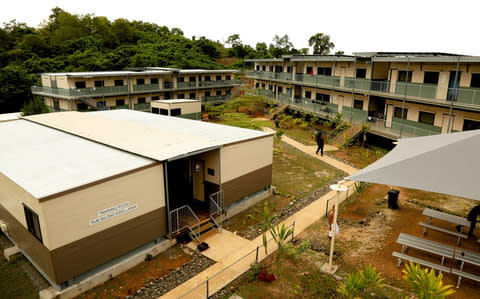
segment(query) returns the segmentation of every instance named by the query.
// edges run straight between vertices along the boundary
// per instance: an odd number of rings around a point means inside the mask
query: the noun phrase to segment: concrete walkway
[[[206,298],[207,295],[206,282],[208,278],[208,294],[211,295],[220,290],[249,269],[251,263],[255,261],[256,255],[256,248],[263,244],[261,235],[251,241],[234,234],[226,230],[219,231],[213,230],[202,236],[202,240],[208,243],[210,248],[201,253],[217,262],[215,264],[159,298],[191,298],[200,299]],[[329,192],[285,220],[281,223],[288,226],[295,222],[295,235],[297,235],[318,220],[324,217],[326,206],[328,201],[334,199],[336,195],[335,191]],[[282,136],[282,140],[304,152],[350,174],[359,170],[327,156],[322,157],[315,154],[316,146],[306,146],[286,136]],[[268,245],[268,252],[271,253],[277,249],[275,244],[272,240]],[[349,188],[349,194],[352,194],[354,182],[348,181],[343,184]],[[258,252],[258,260],[262,260],[266,257],[263,247]],[[343,193],[340,198],[340,202],[344,200],[347,194]],[[192,241],[188,246],[195,249],[195,245]],[[336,150],[327,145],[326,150]]]

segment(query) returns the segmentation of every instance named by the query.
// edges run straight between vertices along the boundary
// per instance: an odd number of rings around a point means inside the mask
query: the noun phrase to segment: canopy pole
[[[402,108],[401,123],[399,135],[399,140],[402,136],[402,133],[404,121],[404,113],[405,109],[407,92],[408,84],[409,73],[410,63],[410,57],[408,57],[407,60],[407,69],[405,83],[404,95],[403,97]]]
[[[333,265],[333,256],[334,248],[336,233],[336,228],[338,216],[339,202],[339,200],[341,192],[345,192],[349,189],[341,184],[344,182],[343,180],[338,183],[330,186],[331,189],[336,191],[335,203],[334,208],[334,217],[332,226],[334,226],[331,228],[332,234],[330,247],[329,262],[323,266],[322,265],[322,270],[327,273],[331,274],[335,273],[338,268],[338,265]]]
[[[451,133],[451,120],[452,116],[453,104],[454,99],[457,100],[458,91],[457,84],[458,75],[459,69],[459,64],[460,56],[457,56],[457,60],[456,71],[454,82],[453,94],[450,100],[449,115],[446,133]],[[448,88],[447,90],[447,98],[448,96]]]

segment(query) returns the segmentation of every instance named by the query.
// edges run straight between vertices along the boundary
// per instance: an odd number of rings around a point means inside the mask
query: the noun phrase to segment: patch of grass
[[[340,174],[338,170],[316,159],[297,150],[288,144],[280,143],[276,143],[274,151],[273,170],[273,184],[280,192],[297,197],[301,197],[320,187]]]
[[[0,298],[38,298],[38,291],[34,284],[30,280],[26,273],[21,266],[22,261],[20,260],[11,263],[6,260],[2,254],[0,257]]]
[[[314,133],[313,129],[309,128],[307,129],[303,129],[299,127],[293,127],[293,128],[285,130],[285,134],[290,137],[291,137],[304,144],[309,145],[316,145],[316,142],[314,138],[312,138],[312,137]]]

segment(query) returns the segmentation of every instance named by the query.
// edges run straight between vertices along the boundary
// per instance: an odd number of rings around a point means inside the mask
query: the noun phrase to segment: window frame
[[[39,215],[25,204],[23,203],[25,217],[27,225],[27,230],[39,241],[43,244],[43,240],[40,223],[39,219]],[[34,220],[36,220],[36,227],[34,222]],[[38,231],[37,233],[37,229],[38,227]],[[30,218],[28,217],[31,216]]]

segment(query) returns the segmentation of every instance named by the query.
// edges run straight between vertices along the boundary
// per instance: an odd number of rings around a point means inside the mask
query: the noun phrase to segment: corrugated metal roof
[[[217,148],[227,144],[260,137],[273,135],[270,133],[209,123],[130,110],[112,110],[87,113],[73,112],[65,112],[36,115],[27,117],[27,119],[107,145],[159,161],[163,161],[192,154],[209,149]]]
[[[155,161],[131,154],[50,128],[21,119],[21,120],[0,123],[0,171],[36,198],[40,198],[77,187],[108,177],[154,163]]]

